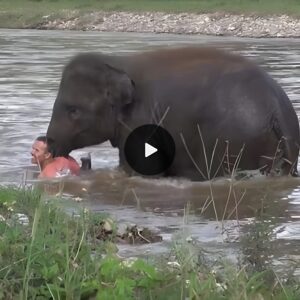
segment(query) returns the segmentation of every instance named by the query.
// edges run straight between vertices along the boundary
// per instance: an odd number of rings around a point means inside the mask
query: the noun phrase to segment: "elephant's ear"
[[[107,87],[108,98],[112,106],[122,108],[127,105],[131,104],[134,100],[134,95],[135,85],[133,81],[128,75],[127,73],[121,70],[115,68],[109,65],[107,65],[109,72]]]

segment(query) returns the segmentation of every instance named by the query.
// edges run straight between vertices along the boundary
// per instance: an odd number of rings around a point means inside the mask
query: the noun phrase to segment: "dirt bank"
[[[237,15],[221,13],[193,14],[184,13],[176,14],[154,13],[105,12],[98,11],[81,15],[76,11],[65,11],[62,17],[58,18],[52,15],[43,16],[41,21],[25,27],[41,29],[58,29],[81,30],[107,31],[128,32],[174,33],[181,34],[197,34],[216,35],[220,36],[225,35],[243,37],[300,37],[300,19],[285,15],[277,16]]]

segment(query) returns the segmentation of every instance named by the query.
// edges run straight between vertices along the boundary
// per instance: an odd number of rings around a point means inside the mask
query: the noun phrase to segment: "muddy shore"
[[[82,14],[77,11],[64,11],[63,16],[57,17],[51,15],[43,16],[40,22],[25,27],[29,28],[44,29],[79,30],[105,31],[114,32],[133,32],[164,33],[187,34],[200,34],[220,36],[255,37],[300,37],[300,19],[285,15],[277,16],[237,15],[222,13],[192,14],[186,13],[174,14],[158,13],[141,13],[119,12],[104,12],[100,11]]]

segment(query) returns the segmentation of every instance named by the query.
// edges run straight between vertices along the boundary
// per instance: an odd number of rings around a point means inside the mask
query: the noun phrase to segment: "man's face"
[[[32,155],[31,162],[34,164],[41,164],[51,156],[51,153],[48,152],[47,145],[42,141],[35,141],[32,146],[31,155]]]

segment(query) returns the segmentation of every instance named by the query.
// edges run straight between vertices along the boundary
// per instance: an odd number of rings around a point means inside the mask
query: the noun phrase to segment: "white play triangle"
[[[145,143],[145,158],[149,157],[150,156],[158,151],[157,148],[154,147],[147,143]]]

